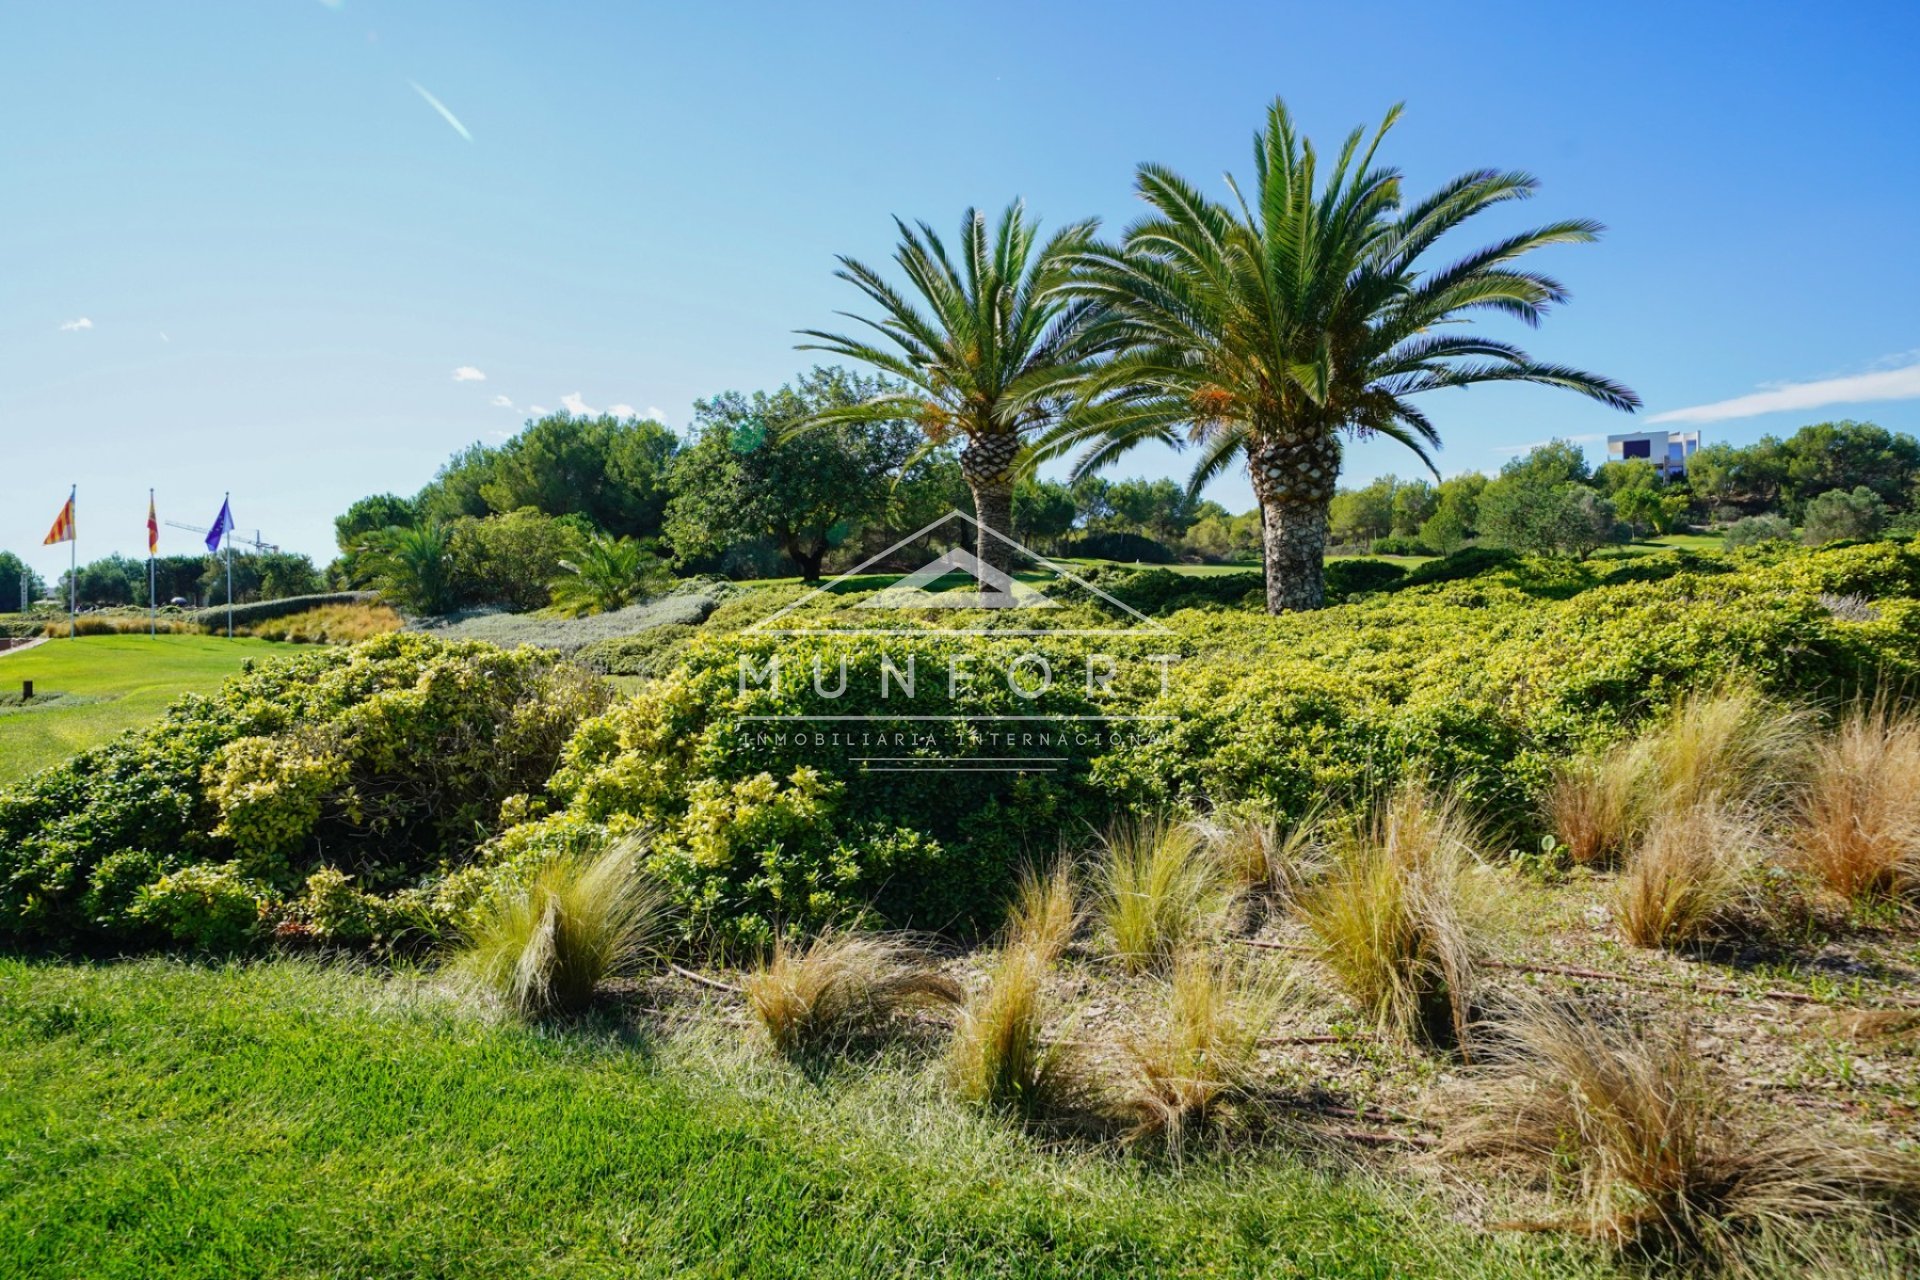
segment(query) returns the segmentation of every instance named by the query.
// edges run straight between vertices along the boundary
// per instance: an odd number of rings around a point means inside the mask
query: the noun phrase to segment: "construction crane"
[[[267,553],[277,553],[280,546],[262,541],[258,529],[254,536],[251,540],[234,532],[229,535],[234,543],[249,547],[258,552]],[[169,527],[195,533],[205,537],[210,533],[209,529],[169,520],[163,522]]]

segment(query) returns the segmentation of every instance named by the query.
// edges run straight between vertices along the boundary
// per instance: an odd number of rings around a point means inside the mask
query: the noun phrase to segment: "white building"
[[[1650,461],[1660,468],[1664,476],[1671,478],[1685,473],[1687,459],[1701,446],[1701,433],[1697,430],[1681,432],[1653,431],[1608,436],[1608,461],[1618,462],[1637,459]]]

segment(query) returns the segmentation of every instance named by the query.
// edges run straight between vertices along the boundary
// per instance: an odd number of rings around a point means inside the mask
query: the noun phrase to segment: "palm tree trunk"
[[[1324,605],[1324,551],[1328,529],[1330,504],[1339,472],[1341,451],[1338,437],[1329,432],[1310,431],[1290,436],[1258,432],[1248,444],[1249,469],[1261,514],[1267,605],[1270,613],[1318,609]]]
[[[1014,485],[1014,461],[1019,449],[1019,437],[1011,433],[974,436],[959,456],[960,467],[973,497],[977,524],[976,555],[983,564],[1008,573],[1014,568],[1014,548],[1007,539],[1012,538],[1012,493]]]
[[[1328,507],[1325,503],[1285,501],[1270,499],[1263,503],[1263,541],[1267,603],[1270,614],[1321,608],[1324,604],[1323,558],[1328,528]]]

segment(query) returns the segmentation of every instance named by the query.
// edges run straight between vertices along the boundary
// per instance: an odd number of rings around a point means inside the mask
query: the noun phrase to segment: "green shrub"
[[[667,674],[681,661],[687,647],[701,630],[696,624],[670,623],[653,627],[634,635],[595,641],[583,646],[575,655],[580,664],[608,675],[658,677]]]
[[[134,918],[178,942],[206,951],[224,952],[244,949],[257,937],[268,895],[265,886],[243,877],[232,864],[188,866],[167,874],[139,891],[130,911]]]
[[[1520,558],[1515,552],[1497,547],[1469,546],[1409,571],[1401,581],[1401,585],[1409,587],[1474,578],[1512,564]]]
[[[458,867],[493,830],[528,817],[526,797],[540,795],[576,725],[608,704],[605,688],[578,670],[533,649],[506,653],[478,643],[448,644],[418,635],[390,635],[352,649],[315,651],[253,667],[210,696],[184,698],[162,719],[40,774],[0,797],[0,939],[54,945],[90,945],[150,936],[158,915],[133,907],[138,888],[177,868],[225,864],[277,904],[288,904],[321,866],[338,866],[368,892],[390,895]]]
[[[1374,539],[1369,548],[1371,554],[1377,556],[1435,556],[1439,554],[1437,550],[1417,538],[1400,535],[1393,535]]]
[[[1791,522],[1783,516],[1772,514],[1762,514],[1743,518],[1728,526],[1723,535],[1723,545],[1729,549],[1737,549],[1773,543],[1787,543],[1794,539],[1794,531]]]
[[[1353,595],[1390,590],[1406,578],[1406,569],[1387,561],[1355,558],[1330,562],[1325,567],[1325,585],[1328,598],[1335,600],[1343,600]],[[1374,549],[1376,554],[1427,554],[1422,552],[1382,552],[1377,542]]]
[[[1087,583],[1131,609],[1151,617],[1161,617],[1184,608],[1264,607],[1264,587],[1260,575],[1254,572],[1213,574],[1202,576],[1181,574],[1167,569],[1133,569],[1116,566],[1095,566],[1080,575]],[[1056,600],[1086,599],[1091,595],[1069,585],[1049,591]]]
[[[1803,539],[1809,545],[1816,546],[1846,540],[1863,540],[1875,538],[1887,524],[1891,514],[1886,502],[1872,489],[1860,484],[1850,492],[1836,489],[1820,494],[1807,504],[1803,524]]]

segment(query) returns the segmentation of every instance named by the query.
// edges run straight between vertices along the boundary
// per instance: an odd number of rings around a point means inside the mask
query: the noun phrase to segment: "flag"
[[[217,553],[225,535],[236,527],[230,509],[230,500],[223,500],[223,506],[213,526],[208,532],[206,539],[207,551]]]
[[[63,542],[73,541],[75,537],[75,528],[74,495],[69,496],[42,545],[51,545]]]
[[[150,493],[149,513],[147,519],[147,533],[150,557],[157,555],[159,528],[153,495]]]

